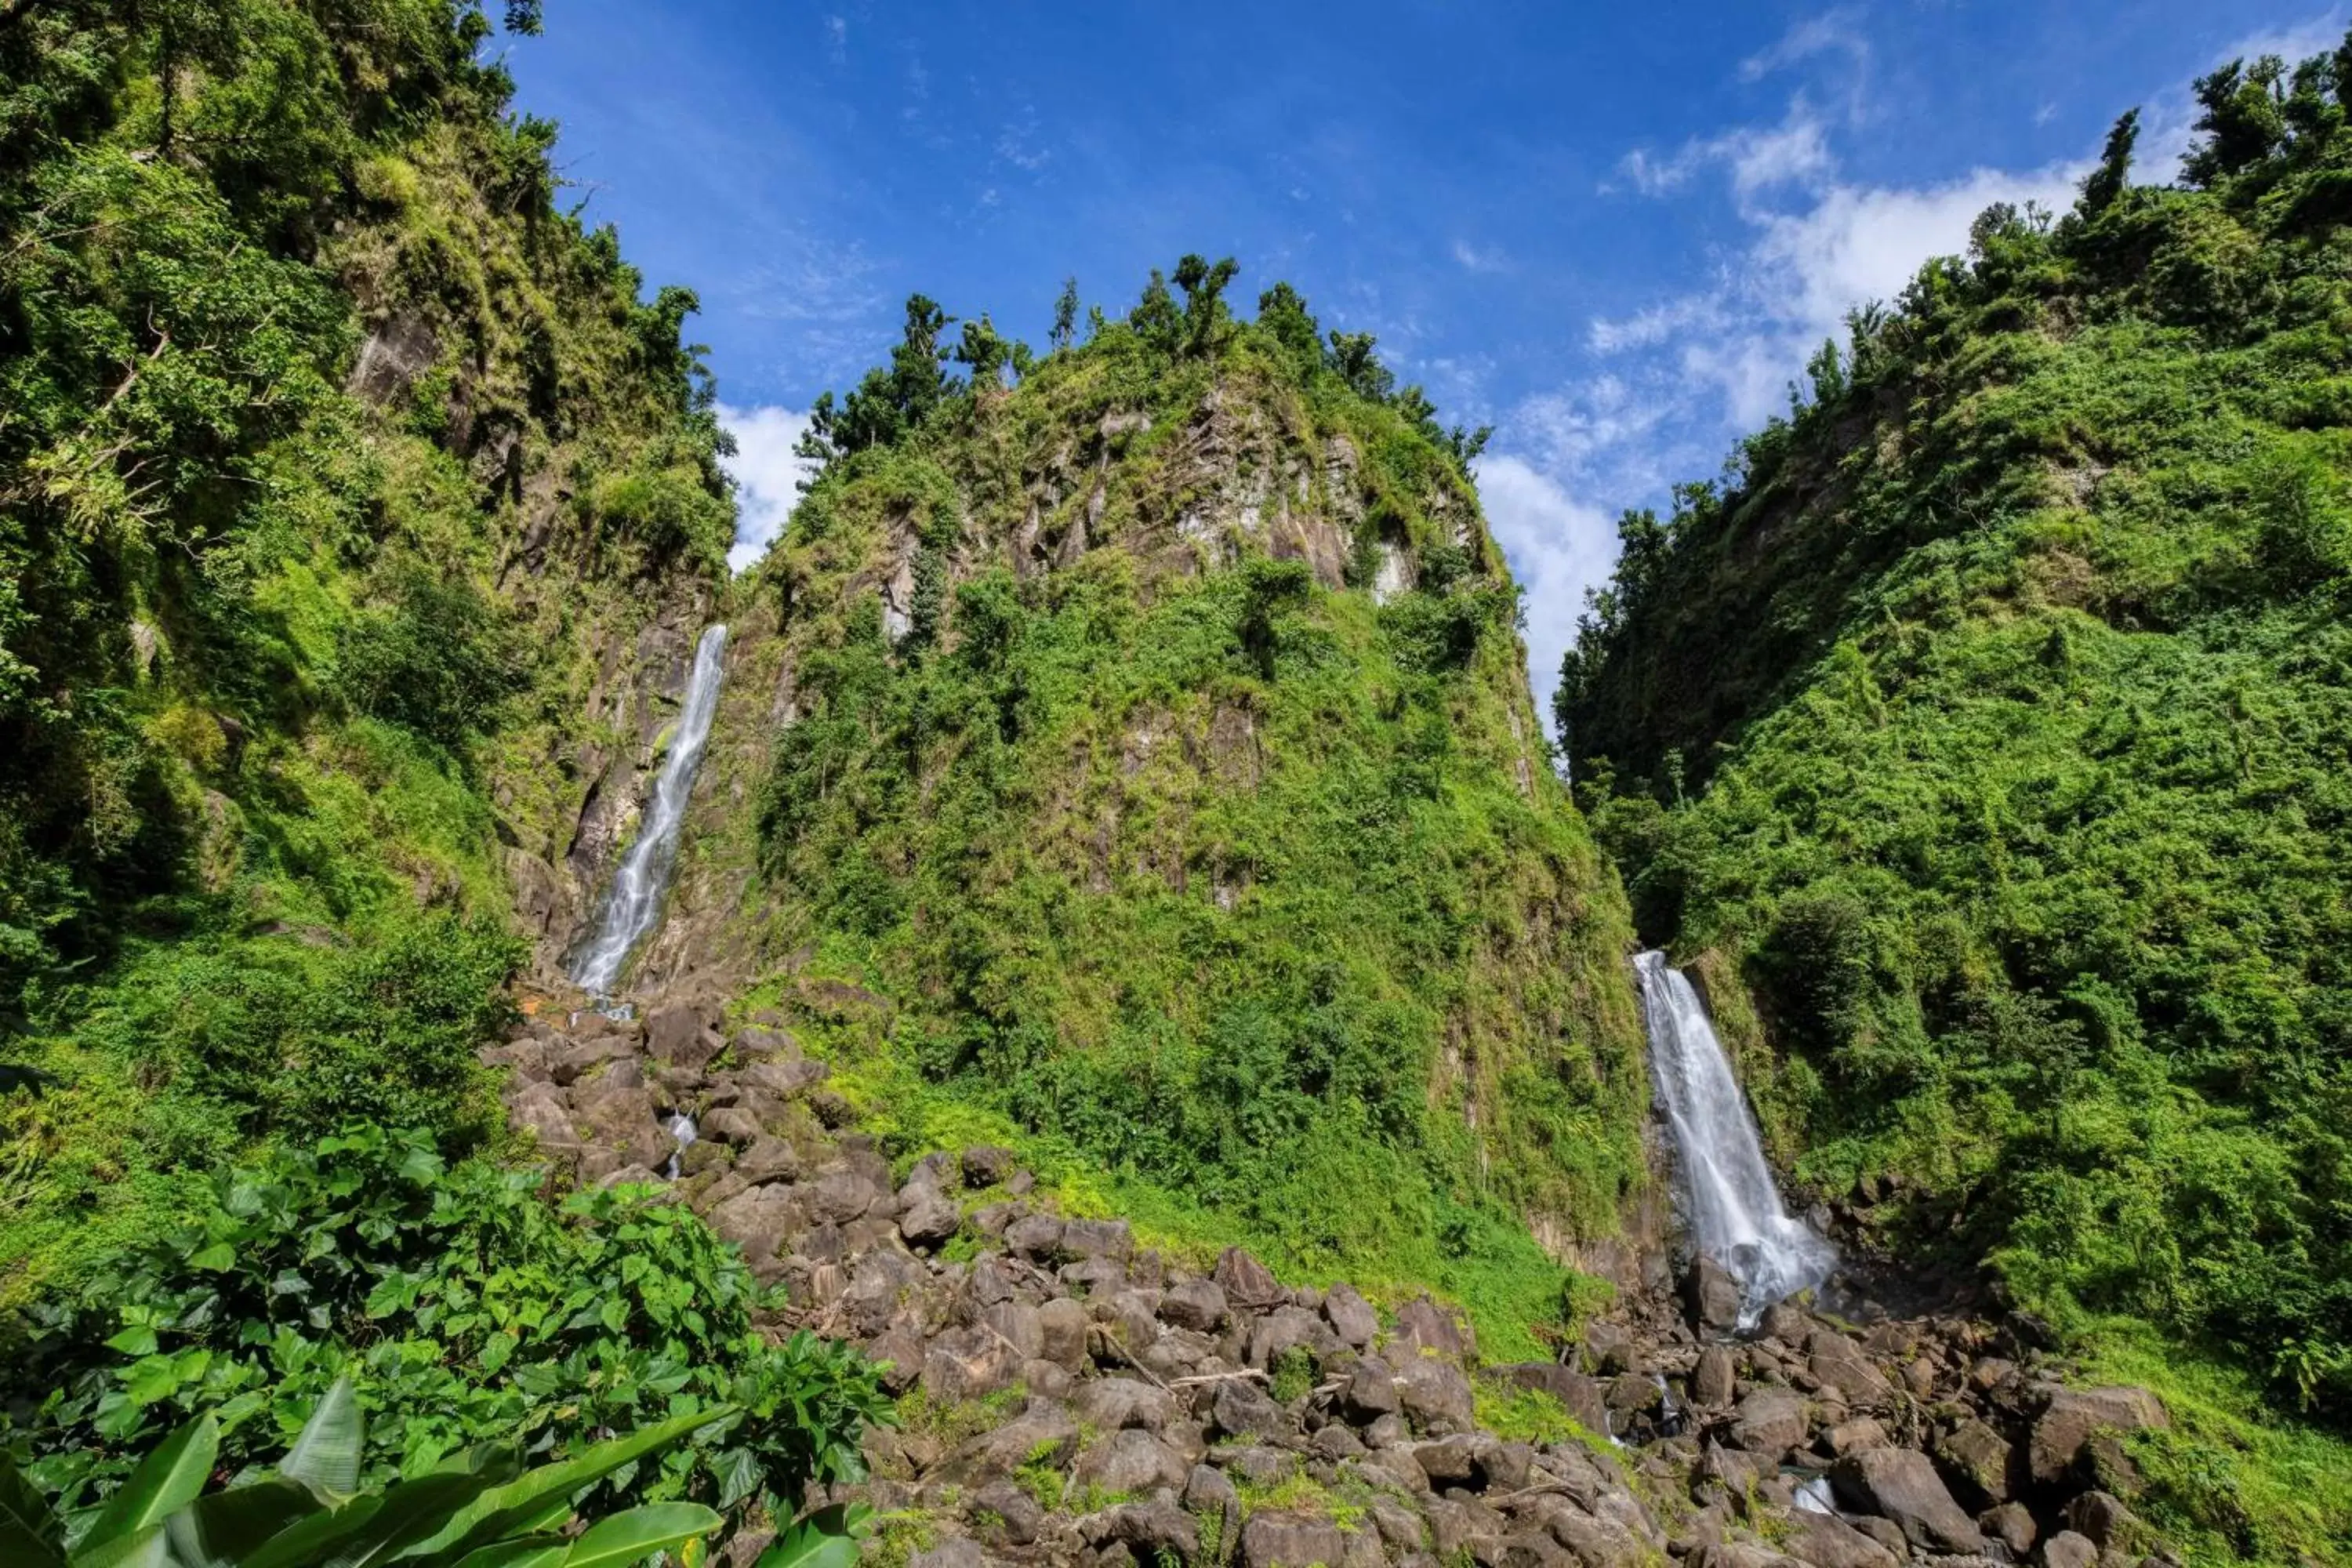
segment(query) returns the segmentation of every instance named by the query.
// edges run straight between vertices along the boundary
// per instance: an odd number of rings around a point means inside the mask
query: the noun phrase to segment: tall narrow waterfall
[[[601,923],[593,938],[575,954],[570,972],[573,980],[591,994],[605,994],[615,983],[631,951],[657,923],[688,805],[714,716],[721,681],[727,627],[715,624],[705,630],[698,642],[683,707],[672,742],[658,773],[636,837],[625,855],[604,903]]]
[[[1826,1279],[1837,1258],[1832,1244],[1787,1214],[1761,1150],[1757,1125],[1699,998],[1686,977],[1668,965],[1663,952],[1642,952],[1636,959],[1658,1099],[1674,1140],[1690,1226],[1697,1249],[1729,1271],[1744,1291],[1738,1326],[1751,1328],[1767,1306]]]

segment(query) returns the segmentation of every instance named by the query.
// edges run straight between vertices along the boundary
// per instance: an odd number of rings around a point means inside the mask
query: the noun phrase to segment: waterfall
[[[572,980],[590,994],[605,994],[615,983],[631,951],[657,923],[687,807],[717,706],[728,629],[716,623],[705,630],[698,642],[677,728],[657,776],[637,837],[625,855],[604,900],[600,926],[593,939],[577,952],[570,970]]]
[[[1823,1281],[1837,1261],[1832,1244],[1787,1214],[1762,1152],[1757,1125],[1696,993],[1684,974],[1669,966],[1663,952],[1643,952],[1636,958],[1657,1095],[1675,1144],[1689,1223],[1697,1249],[1730,1273],[1744,1292],[1738,1326],[1750,1329],[1769,1305]]]

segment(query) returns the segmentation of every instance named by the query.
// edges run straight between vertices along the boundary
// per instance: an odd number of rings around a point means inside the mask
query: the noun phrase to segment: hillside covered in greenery
[[[1989,1261],[2018,1300],[2070,1332],[2124,1318],[2219,1352],[2269,1386],[2282,1409],[2352,1421],[2352,904],[2346,738],[2352,735],[2352,444],[2351,50],[2302,61],[2238,64],[2199,82],[2200,138],[2178,188],[2129,183],[2136,119],[2124,119],[2072,212],[1987,211],[1966,256],[1931,262],[1895,305],[1856,313],[1849,343],[1823,348],[1800,406],[1744,443],[1721,482],[1685,487],[1671,518],[1628,514],[1622,561],[1566,664],[1558,710],[1577,774],[1628,882],[1643,934],[1706,968],[1726,1001],[1753,996],[1748,1077],[1782,1152],[1830,1193],[1892,1178],[1902,1200],[1877,1212],[1959,1262]]]
[[[754,918],[804,972],[774,989],[919,1148],[920,1105],[1055,1145],[1140,1205],[1256,1246],[1288,1267],[1457,1290],[1513,1345],[1561,1319],[1566,1275],[1530,1240],[1529,1223],[1560,1245],[1614,1235],[1623,1204],[1646,1185],[1640,1136],[1648,1093],[1622,957],[1630,935],[1612,879],[1552,774],[1525,679],[1514,589],[1465,473],[1475,437],[1441,429],[1416,388],[1397,389],[1364,337],[1324,333],[1286,285],[1265,291],[1255,321],[1235,320],[1223,296],[1234,267],[1190,258],[1123,316],[1080,327],[1075,291],[1043,356],[918,298],[893,360],[839,404],[820,402],[813,447],[824,467],[762,566],[739,667],[763,722],[783,714],[756,797]],[[890,1010],[862,1021],[808,998],[817,975],[870,987]]]

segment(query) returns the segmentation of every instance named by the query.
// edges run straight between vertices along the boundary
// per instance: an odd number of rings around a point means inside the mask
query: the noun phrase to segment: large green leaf
[[[780,1534],[757,1561],[754,1568],[855,1568],[859,1557],[858,1542],[872,1511],[862,1504],[829,1507],[803,1519]]]
[[[373,1493],[358,1497],[340,1508],[309,1516],[272,1537],[243,1562],[240,1568],[299,1568],[318,1561],[331,1548],[363,1531],[383,1505],[384,1494]]]
[[[548,1528],[549,1504],[571,1497],[593,1481],[706,1426],[736,1413],[732,1405],[714,1405],[595,1445],[575,1458],[539,1468],[482,1496],[447,1528],[426,1541],[415,1555],[436,1567],[457,1563],[474,1550],[524,1531]]]
[[[562,1536],[533,1534],[480,1548],[456,1564],[456,1568],[555,1568],[563,1562],[572,1543]]]
[[[148,1525],[127,1535],[120,1535],[95,1546],[78,1546],[69,1560],[74,1568],[170,1568],[171,1559],[164,1528],[161,1523]]]
[[[290,1479],[272,1478],[200,1498],[165,1521],[165,1529],[173,1556],[181,1568],[236,1568],[263,1544],[306,1517],[320,1511],[320,1505],[308,1487]]]
[[[83,1538],[74,1556],[78,1563],[104,1548],[138,1537],[202,1493],[218,1448],[218,1426],[209,1412],[174,1432],[126,1479]]]
[[[359,1407],[350,1376],[346,1373],[330,1386],[278,1468],[281,1475],[322,1493],[341,1497],[357,1492],[365,1422]]]
[[[573,1542],[564,1561],[565,1568],[628,1568],[654,1552],[673,1547],[717,1529],[722,1521],[720,1514],[703,1505],[686,1501],[642,1505],[607,1518],[587,1531]]]
[[[26,1564],[28,1568],[61,1568],[63,1562],[61,1523],[39,1494],[5,1454],[0,1454],[0,1562]]]
[[[512,1477],[513,1466],[510,1456],[506,1463],[486,1470],[444,1469],[391,1487],[383,1495],[383,1505],[362,1528],[337,1542],[331,1551],[316,1559],[318,1568],[366,1568],[393,1559],[446,1528],[471,1502]]]

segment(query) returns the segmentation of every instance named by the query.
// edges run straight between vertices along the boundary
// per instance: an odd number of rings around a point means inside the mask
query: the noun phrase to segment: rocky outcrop
[[[2115,1488],[2133,1485],[2118,1436],[2164,1424],[2162,1405],[2137,1388],[2068,1388],[1997,1328],[1963,1320],[1877,1321],[1859,1329],[1780,1304],[1747,1340],[1719,1334],[1717,1290],[1638,1298],[1557,1361],[1484,1365],[1467,1321],[1424,1295],[1381,1312],[1352,1288],[1295,1289],[1238,1247],[1197,1273],[1140,1242],[1124,1221],[1059,1213],[1003,1148],[932,1152],[895,1172],[781,1026],[721,1028],[715,1011],[675,1003],[641,1022],[583,1015],[574,1028],[536,1023],[485,1058],[509,1068],[512,1119],[583,1181],[652,1181],[673,1148],[658,1119],[675,1110],[698,1116],[704,1133],[666,1195],[694,1207],[793,1303],[775,1328],[806,1328],[858,1342],[915,1413],[904,1427],[868,1433],[869,1479],[835,1494],[928,1521],[930,1561],[1129,1567],[1149,1563],[1628,1568],[1675,1557],[1695,1568],[1896,1568],[1904,1563],[2015,1561],[2120,1568],[2151,1540]],[[1539,1442],[1482,1426],[1480,1391],[1535,1391],[1558,1402],[1557,1427]]]

